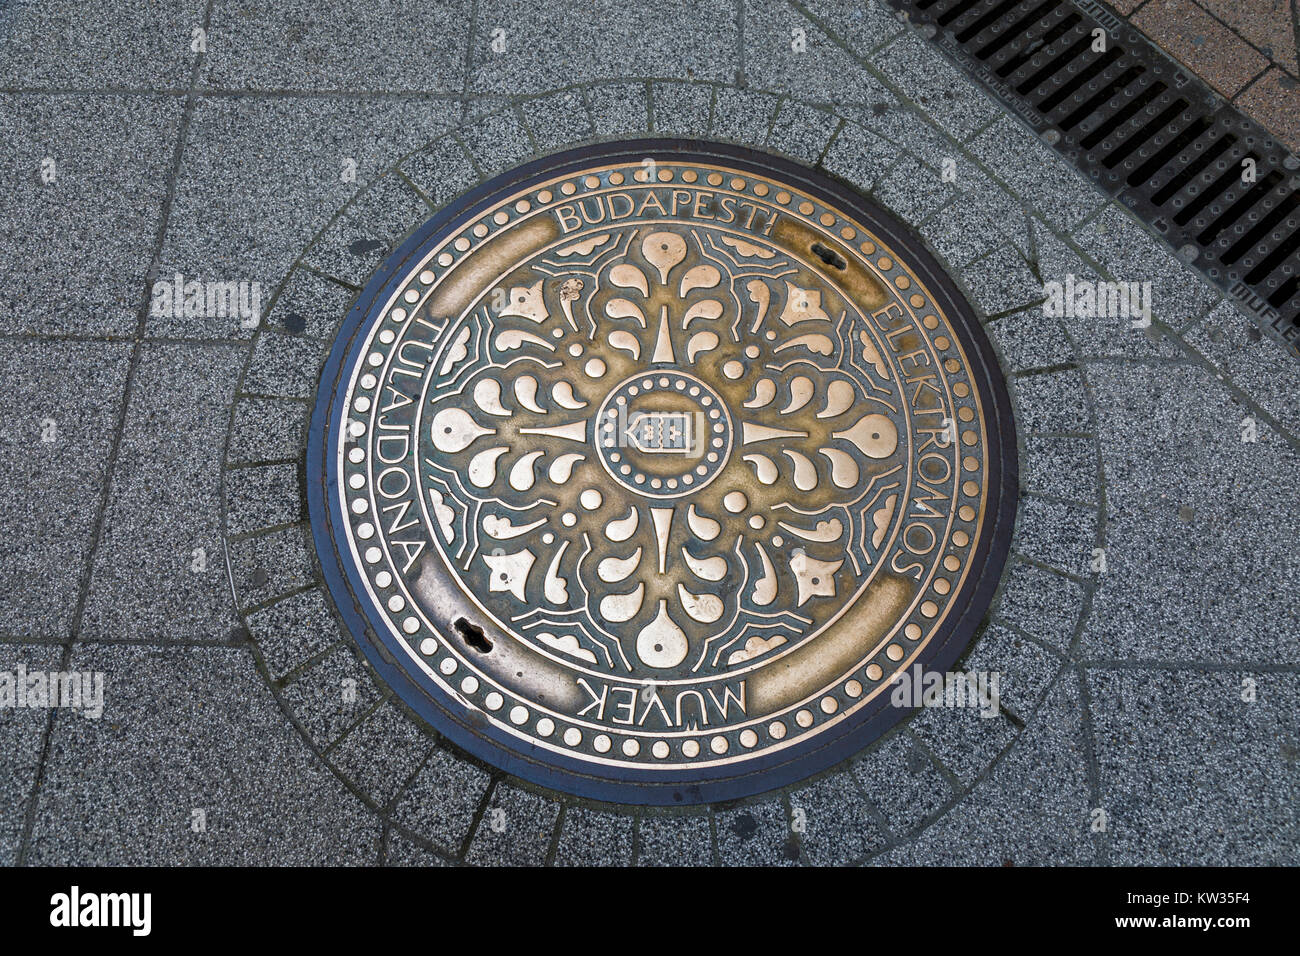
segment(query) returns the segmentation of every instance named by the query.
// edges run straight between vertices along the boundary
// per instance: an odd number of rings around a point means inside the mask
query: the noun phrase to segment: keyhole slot
[[[845,270],[847,267],[847,261],[834,250],[818,242],[811,245],[811,251],[821,259],[826,264],[840,270]]]
[[[487,637],[481,627],[462,617],[457,619],[453,624],[455,629],[467,645],[480,653],[488,653],[492,651],[493,647],[491,640]]]

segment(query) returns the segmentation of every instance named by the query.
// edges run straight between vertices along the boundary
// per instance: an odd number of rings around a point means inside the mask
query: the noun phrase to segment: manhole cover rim
[[[894,217],[830,175],[759,150],[722,143],[677,139],[636,139],[577,147],[509,170],[457,198],[414,230],[370,277],[341,325],[324,366],[309,426],[306,457],[307,496],[314,542],[330,595],[349,632],[386,684],[436,730],[476,757],[535,784],[599,800],[648,805],[717,802],[749,796],[793,783],[833,766],[872,743],[911,711],[879,704],[817,733],[805,745],[779,751],[748,754],[740,764],[692,770],[690,779],[667,779],[664,771],[620,766],[617,778],[593,774],[590,762],[534,746],[522,747],[518,738],[484,720],[465,720],[396,662],[407,653],[376,608],[356,596],[365,590],[361,576],[341,559],[335,514],[327,503],[338,491],[329,425],[337,410],[343,368],[350,368],[357,337],[377,303],[388,300],[408,277],[412,256],[449,230],[472,222],[471,215],[540,178],[569,175],[597,164],[639,163],[643,160],[717,162],[737,171],[772,177],[838,209],[870,228],[887,245],[907,255],[905,261],[950,319],[983,399],[988,448],[986,532],[974,543],[967,582],[959,592],[962,603],[929,642],[922,658],[927,669],[945,671],[962,654],[982,621],[1005,571],[1019,487],[1017,443],[1008,390],[989,339],[978,326],[978,317],[932,253]]]

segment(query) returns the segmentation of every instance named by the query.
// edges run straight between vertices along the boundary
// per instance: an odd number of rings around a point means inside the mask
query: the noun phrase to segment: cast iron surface
[[[1007,552],[1018,482],[1011,411],[995,355],[954,285],[900,225],[847,188],[789,162],[733,146],[654,139],[583,148],[516,169],[466,195],[418,229],[370,280],[347,317],[324,370],[308,441],[307,468],[313,535],[337,609],[380,675],[421,716],[469,752],[532,782],[600,799],[640,803],[714,802],[760,792],[806,777],[853,754],[909,712],[889,703],[890,677],[914,665],[944,671],[972,639],[995,590]],[[407,437],[406,454],[385,456],[369,436]],[[401,459],[405,475],[369,470],[373,458]]]

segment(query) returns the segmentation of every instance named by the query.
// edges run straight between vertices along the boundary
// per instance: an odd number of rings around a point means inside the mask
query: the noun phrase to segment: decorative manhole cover
[[[906,713],[889,702],[890,679],[904,668],[947,668],[971,637],[999,578],[1012,516],[1016,468],[1008,401],[987,342],[949,281],[895,223],[847,191],[783,160],[716,145],[639,141],[574,152],[499,177],[424,225],[365,288],[332,354],[314,418],[308,458],[316,539],[336,602],[379,672],[409,704],[458,744],[520,777],[590,796],[648,804],[726,799],[785,784],[847,757]]]

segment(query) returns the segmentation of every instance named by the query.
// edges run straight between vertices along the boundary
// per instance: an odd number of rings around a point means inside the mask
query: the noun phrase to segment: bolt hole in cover
[[[908,713],[890,703],[890,679],[906,669],[948,669],[972,637],[1001,575],[1013,519],[1017,470],[1010,405],[995,357],[970,308],[935,262],[894,220],[839,183],[779,158],[719,144],[656,140],[608,144],[561,154],[504,174],[463,197],[417,230],[369,282],[346,320],[326,366],[309,437],[308,464],[312,529],[335,604],[380,676],[423,718],[465,750],[529,781],[597,799],[654,805],[728,800],[794,782],[851,756]]]

